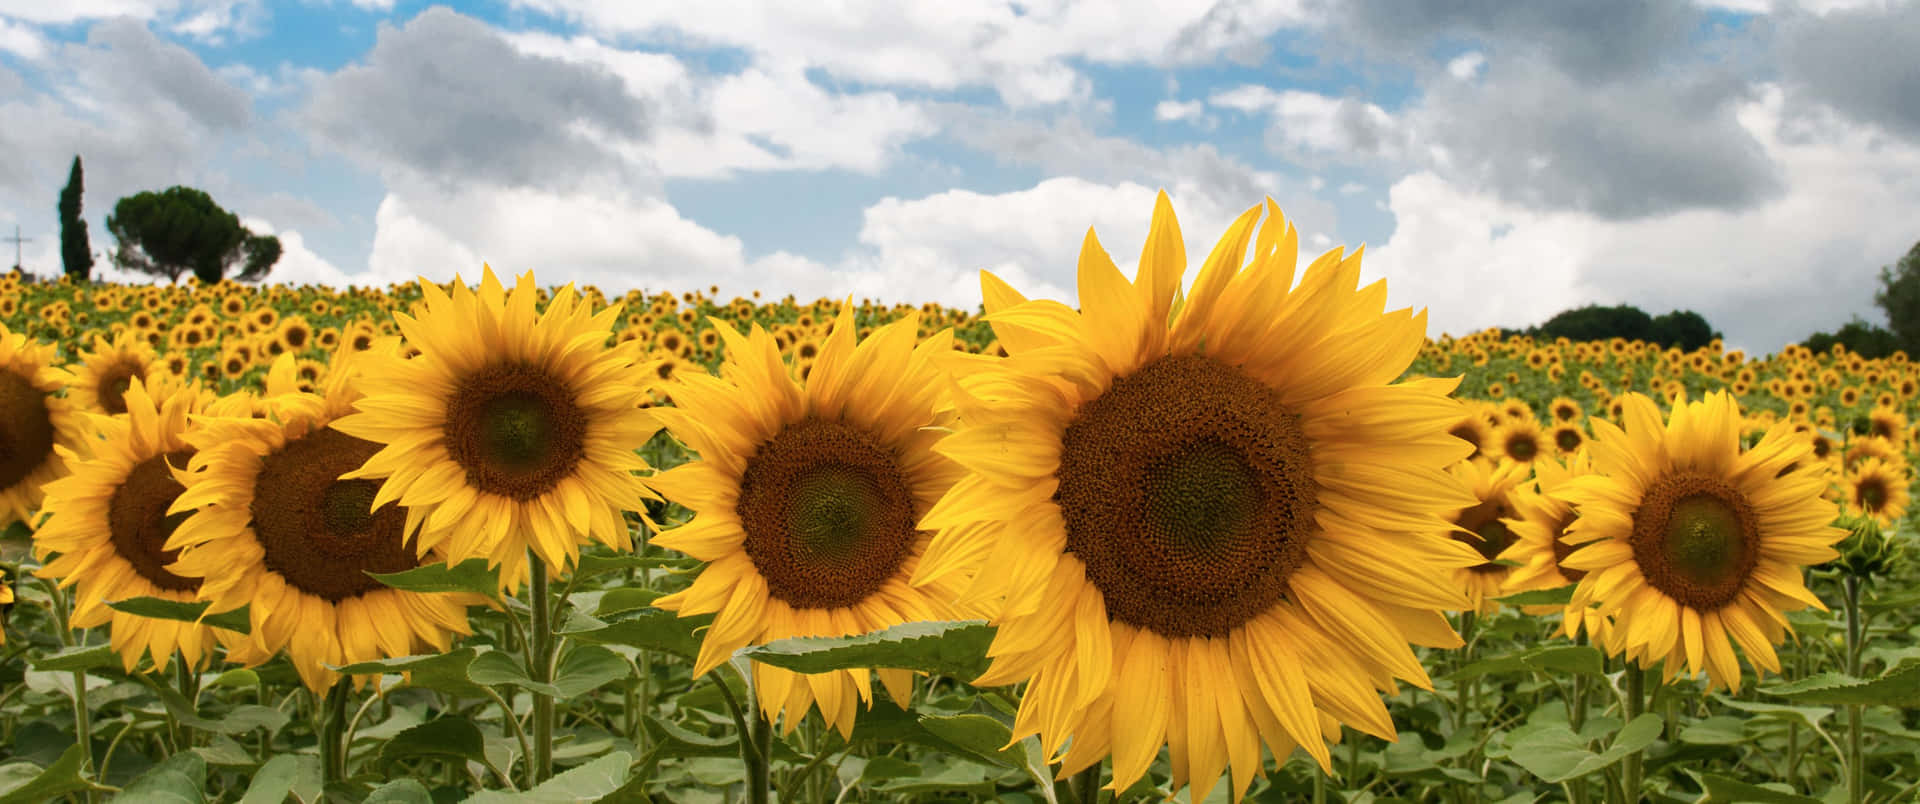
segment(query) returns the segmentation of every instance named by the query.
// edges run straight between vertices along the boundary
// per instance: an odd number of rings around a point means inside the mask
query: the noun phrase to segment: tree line
[[[1866,358],[1882,358],[1900,350],[1912,357],[1920,357],[1920,242],[1893,266],[1882,266],[1874,302],[1886,315],[1890,324],[1886,328],[1856,316],[1833,332],[1816,331],[1801,342],[1816,354],[1829,351],[1835,344]],[[1522,329],[1501,329],[1504,336],[1523,335],[1549,340],[1564,336],[1573,341],[1605,340],[1616,337],[1690,350],[1702,347],[1721,336],[1702,315],[1690,310],[1675,310],[1656,317],[1632,305],[1590,305],[1560,312],[1542,324]]]
[[[175,185],[159,192],[145,191],[119,199],[105,222],[117,245],[108,257],[119,269],[175,280],[187,273],[209,284],[228,277],[249,282],[265,279],[283,252],[276,236],[255,234],[241,224],[237,215],[220,207],[204,190]],[[81,157],[76,154],[57,204],[61,233],[61,254],[64,273],[76,281],[90,281],[95,260],[82,210],[84,171]]]

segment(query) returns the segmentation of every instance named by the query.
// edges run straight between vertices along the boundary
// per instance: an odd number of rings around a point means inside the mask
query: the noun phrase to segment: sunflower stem
[[[1644,670],[1637,661],[1628,660],[1625,664],[1625,696],[1623,702],[1624,723],[1630,723],[1644,711]],[[1641,750],[1635,750],[1627,755],[1623,763],[1624,771],[1623,791],[1627,802],[1638,802],[1640,797],[1643,769],[1643,754]]]
[[[74,705],[76,743],[80,750],[80,768],[83,776],[93,767],[90,709],[87,702],[86,673],[85,669],[75,669],[73,673],[74,692],[71,698]],[[65,596],[53,581],[43,580],[58,628],[57,634],[64,649],[84,643],[84,633],[77,635],[72,633]],[[85,800],[90,804],[97,799],[93,790],[87,790]]]
[[[528,669],[531,680],[539,684],[551,684],[553,672],[554,637],[551,621],[549,580],[545,563],[529,550],[531,624],[528,635],[529,661]],[[553,775],[552,755],[554,722],[554,699],[549,695],[535,691],[532,695],[533,754],[529,759],[529,788],[547,780]]]
[[[1071,785],[1072,790],[1079,804],[1097,804],[1100,797],[1100,789],[1103,763],[1096,762],[1074,775]]]
[[[346,709],[351,690],[351,681],[343,676],[327,692],[320,718],[320,734],[319,747],[322,763],[322,788],[346,780],[346,746],[341,742],[347,717]]]
[[[1863,637],[1863,626],[1860,609],[1860,577],[1850,574],[1844,577],[1846,629],[1846,659],[1848,676],[1857,678],[1861,671],[1861,652]],[[1847,760],[1846,764],[1848,800],[1849,804],[1860,804],[1864,794],[1864,775],[1862,741],[1862,705],[1852,704],[1847,706],[1848,727]]]

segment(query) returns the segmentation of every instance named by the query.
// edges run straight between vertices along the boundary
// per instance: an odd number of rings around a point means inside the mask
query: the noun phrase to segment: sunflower
[[[81,353],[79,363],[68,367],[74,379],[68,387],[68,395],[74,405],[83,410],[95,410],[115,415],[124,414],[127,410],[124,395],[131,381],[151,382],[163,369],[154,349],[134,331],[123,331],[110,341],[103,337],[95,337],[93,350]]]
[[[1578,401],[1566,396],[1560,396],[1553,399],[1549,405],[1549,413],[1552,421],[1559,423],[1569,423],[1576,422],[1584,417],[1584,410]]]
[[[1537,458],[1547,454],[1552,447],[1537,420],[1529,413],[1509,416],[1504,423],[1494,430],[1486,451],[1489,456],[1498,459],[1503,458],[1524,464],[1530,463]]]
[[[1773,646],[1784,638],[1784,611],[1823,604],[1805,587],[1800,568],[1836,557],[1832,547],[1846,532],[1830,526],[1835,510],[1820,496],[1829,484],[1824,464],[1812,458],[1806,442],[1785,423],[1774,426],[1749,450],[1740,449],[1738,405],[1725,392],[1713,392],[1702,401],[1676,404],[1665,427],[1653,402],[1642,394],[1625,394],[1624,428],[1596,420],[1592,446],[1596,473],[1568,481],[1560,495],[1580,509],[1566,539],[1585,546],[1564,560],[1564,566],[1588,572],[1572,594],[1574,607],[1596,604],[1624,632],[1618,648],[1644,668],[1663,661],[1668,681],[1684,666],[1690,675],[1707,674],[1710,687],[1739,688],[1742,673],[1731,645],[1738,643],[1755,669],[1780,672]]]
[[[1556,495],[1569,479],[1590,473],[1590,458],[1582,451],[1563,462],[1548,457],[1534,462],[1535,483],[1522,483],[1509,494],[1514,516],[1503,521],[1514,539],[1496,558],[1520,565],[1509,571],[1501,596],[1530,591],[1561,588],[1577,583],[1587,573],[1563,565],[1563,560],[1584,545],[1573,545],[1563,539],[1577,512]],[[1537,616],[1562,612],[1562,632],[1571,640],[1585,628],[1598,643],[1607,644],[1611,637],[1610,621],[1591,607],[1521,606],[1523,613]]]
[[[82,424],[69,399],[56,396],[70,376],[50,365],[56,346],[29,340],[25,334],[13,332],[0,322],[0,529],[16,521],[27,523],[44,498],[44,484],[67,473],[69,461],[67,452],[91,449]]]
[[[200,624],[144,617],[108,608],[106,601],[148,596],[183,602],[194,600],[200,581],[170,571],[178,553],[165,545],[182,518],[167,510],[184,488],[174,476],[193,455],[193,447],[184,439],[190,414],[198,414],[211,396],[192,386],[180,386],[156,400],[141,381],[135,378],[125,392],[126,416],[92,415],[92,423],[103,438],[94,448],[94,456],[84,461],[63,446],[57,447],[73,465],[73,474],[48,484],[43,510],[48,515],[33,535],[34,553],[46,563],[35,575],[58,580],[61,587],[76,587],[69,625],[76,630],[110,624],[110,644],[130,673],[146,655],[156,671],[166,668],[176,650],[191,668],[200,666],[214,644],[214,628]]]
[[[634,472],[648,468],[634,450],[658,429],[651,414],[639,408],[650,372],[636,365],[634,342],[607,347],[620,307],[591,311],[570,285],[555,294],[543,312],[536,312],[537,287],[530,271],[508,293],[488,267],[476,293],[456,276],[451,295],[423,277],[418,315],[394,314],[408,342],[421,352],[410,359],[388,353],[362,363],[357,410],[330,425],[343,434],[382,445],[381,449],[345,479],[384,479],[371,505],[397,501],[408,509],[409,533],[419,523],[418,550],[439,551],[452,563],[483,556],[500,569],[502,590],[515,588],[526,579],[529,550],[556,575],[577,559],[580,545],[590,540],[629,550],[632,538],[621,511],[653,497]]]
[[[1873,519],[1880,527],[1891,529],[1894,523],[1904,515],[1910,502],[1909,479],[1902,463],[1884,461],[1876,456],[1864,459],[1847,470],[1841,485],[1842,495],[1846,513],[1851,516]]]
[[[1014,725],[1015,739],[1038,733],[1045,754],[1071,775],[1112,755],[1114,791],[1139,780],[1164,743],[1171,748],[1173,783],[1202,800],[1230,763],[1236,797],[1260,774],[1260,745],[1285,758],[1297,745],[1330,768],[1326,741],[1339,739],[1341,723],[1392,741],[1396,730],[1374,691],[1396,689],[1395,678],[1431,686],[1408,643],[1452,647],[1462,644],[1438,610],[1466,605],[1449,572],[1483,561],[1476,551],[1446,537],[1445,515],[1476,501],[1443,470],[1472,450],[1447,432],[1466,413],[1449,395],[1458,380],[1433,378],[1392,385],[1422,348],[1426,313],[1383,313],[1384,283],[1356,290],[1361,255],[1332,250],[1313,262],[1292,292],[1297,234],[1269,199],[1270,217],[1254,236],[1262,207],[1248,209],[1222,238],[1177,308],[1186,251],[1165,193],[1157,201],[1137,280],[1129,284],[1089,231],[1079,262],[1079,312],[1057,302],[1026,299],[989,272],[982,275],[988,322],[1011,356],[999,359],[948,351],[943,360],[965,369],[954,395],[960,426],[935,448],[969,470],[920,525],[939,530],[914,580],[926,584],[973,569],[964,602],[992,606],[998,629],[980,686],[1027,683]],[[1253,236],[1252,266],[1241,268]]]
[[[678,407],[658,409],[659,419],[702,458],[651,479],[658,492],[696,511],[692,522],[657,536],[653,543],[710,562],[688,589],[659,599],[655,605],[683,616],[718,612],[704,639],[693,674],[702,675],[747,645],[796,636],[841,636],[864,633],[910,621],[955,619],[956,578],[921,588],[909,584],[932,535],[915,526],[958,477],[959,467],[931,450],[953,417],[934,410],[946,381],[929,356],[949,350],[950,330],[915,346],[917,317],[910,314],[855,345],[853,307],[848,304],[824,344],[813,376],[802,384],[785,368],[772,338],[757,325],[746,337],[716,319],[713,330],[726,341],[722,378],[687,371],[671,390]],[[869,671],[862,669],[807,675],[756,663],[754,685],[762,712],[789,732],[817,702],[825,722],[850,738],[858,702],[871,705]],[[876,672],[894,700],[904,705],[913,690],[911,671],[882,668]]]
[[[481,602],[469,596],[419,593],[389,588],[365,574],[400,572],[427,563],[404,535],[410,512],[390,503],[373,508],[377,481],[338,479],[377,452],[378,445],[340,432],[329,425],[352,409],[359,392],[353,385],[352,364],[377,353],[340,350],[319,396],[287,389],[296,380],[292,355],[280,357],[269,374],[268,418],[209,418],[186,437],[196,451],[182,476],[190,481],[168,512],[186,516],[165,546],[183,552],[172,571],[199,582],[198,595],[214,614],[249,605],[250,639],[260,661],[285,649],[302,680],[318,695],[338,680],[332,666],[451,649],[451,634],[470,634],[463,605]]]
[[[1562,457],[1569,457],[1579,452],[1587,440],[1586,432],[1578,422],[1563,422],[1553,426],[1547,433],[1546,440],[1553,445],[1557,454]]]
[[[1472,446],[1470,456],[1479,456],[1492,447],[1494,427],[1488,424],[1485,416],[1477,409],[1470,409],[1451,425],[1448,434]]]
[[[1481,561],[1453,570],[1453,580],[1466,594],[1471,608],[1483,614],[1499,610],[1497,598],[1506,593],[1505,586],[1513,568],[1496,560],[1516,542],[1516,536],[1508,526],[1516,511],[1513,492],[1531,476],[1531,463],[1499,458],[1496,463],[1480,460],[1461,461],[1448,468],[1461,485],[1471,490],[1476,501],[1461,508],[1452,518],[1451,538],[1476,551]]]

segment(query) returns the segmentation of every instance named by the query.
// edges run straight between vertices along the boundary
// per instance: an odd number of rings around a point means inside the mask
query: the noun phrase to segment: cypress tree
[[[60,194],[58,205],[61,233],[61,252],[65,274],[76,280],[84,281],[89,279],[93,262],[86,221],[82,217],[83,171],[81,158],[77,154],[71,166],[69,181]]]

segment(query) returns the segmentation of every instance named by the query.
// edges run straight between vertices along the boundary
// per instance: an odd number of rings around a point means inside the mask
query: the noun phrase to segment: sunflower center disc
[[[1877,512],[1883,509],[1887,501],[1888,494],[1883,482],[1878,477],[1864,479],[1859,485],[1856,491],[1857,503],[1867,510]]]
[[[1633,518],[1634,530],[1631,539],[1634,557],[1648,583],[1688,607],[1698,610],[1715,610],[1735,600],[1758,562],[1760,544],[1757,514],[1745,495],[1722,479],[1687,473],[1663,476],[1649,485]]]
[[[1556,567],[1563,577],[1572,582],[1577,582],[1586,576],[1587,571],[1566,567],[1565,562],[1573,553],[1588,545],[1584,543],[1577,545],[1568,543],[1564,538],[1568,528],[1578,518],[1574,512],[1570,511],[1561,517],[1552,530],[1553,536],[1552,545],[1553,557]]]
[[[1064,434],[1056,497],[1066,526],[1067,548],[1086,564],[1088,580],[1102,593],[1110,617],[1169,637],[1222,636],[1283,598],[1289,573],[1303,561],[1305,541],[1315,530],[1316,492],[1308,443],[1295,414],[1281,405],[1277,392],[1237,369],[1203,356],[1164,357],[1113,383],[1108,392],[1083,404]]]
[[[1494,562],[1517,538],[1501,519],[1512,517],[1512,513],[1499,496],[1466,510],[1458,516],[1456,524],[1476,535],[1470,536],[1456,531],[1451,534],[1454,539],[1470,546],[1480,553],[1487,562],[1469,568],[1476,572],[1497,572],[1507,567]]]
[[[339,480],[339,475],[359,468],[380,446],[327,427],[290,442],[263,459],[250,508],[254,530],[264,552],[263,564],[302,592],[335,602],[386,587],[365,573],[394,573],[418,567],[419,561],[404,537],[405,510],[391,503],[369,513],[379,483],[369,480]]]
[[[44,392],[33,386],[27,379],[7,370],[0,369],[0,491],[12,487],[31,474],[53,452],[54,432]]]
[[[200,586],[200,579],[178,576],[165,568],[177,559],[177,551],[163,549],[166,541],[190,513],[168,515],[167,510],[184,488],[172,475],[168,466],[184,467],[194,451],[183,450],[152,457],[136,465],[110,497],[107,519],[110,539],[118,555],[129,562],[137,573],[160,589],[168,591],[194,591]]]
[[[896,573],[917,538],[915,501],[892,453],[860,429],[833,421],[806,419],[789,426],[758,449],[743,472],[737,509],[745,534],[744,549],[767,582],[770,594],[797,608],[840,608],[863,601]]]
[[[1570,429],[1566,429],[1558,432],[1555,436],[1556,445],[1563,453],[1572,453],[1581,445],[1582,439],[1578,432]]]
[[[97,387],[97,396],[101,407],[109,413],[114,415],[125,414],[127,410],[125,395],[130,388],[132,380],[142,367],[127,361],[121,361],[114,364],[101,373]]]
[[[1532,460],[1537,456],[1539,447],[1532,435],[1518,434],[1509,438],[1506,444],[1507,454],[1516,461],[1526,462]]]
[[[587,418],[574,402],[566,385],[541,368],[518,364],[500,364],[478,371],[464,379],[448,401],[444,437],[449,455],[465,469],[468,484],[477,490],[522,501],[540,497],[570,475],[583,457]]]

